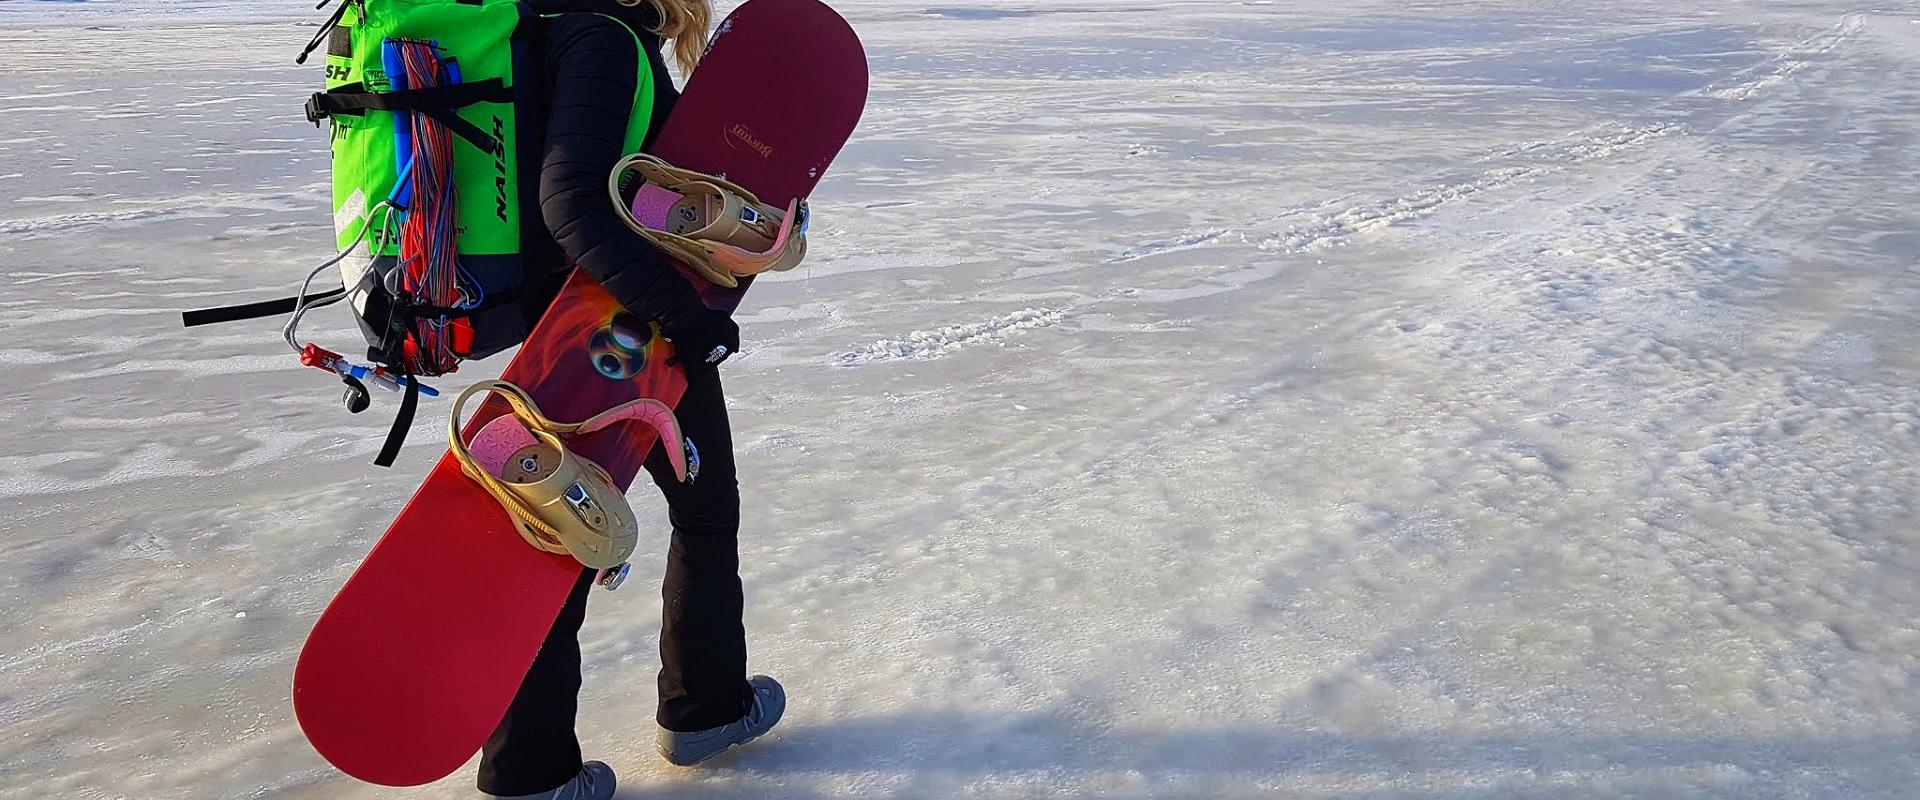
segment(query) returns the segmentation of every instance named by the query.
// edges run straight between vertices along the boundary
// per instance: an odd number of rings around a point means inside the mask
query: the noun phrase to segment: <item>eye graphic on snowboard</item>
[[[625,380],[644,372],[647,364],[647,352],[652,343],[654,329],[633,315],[623,312],[615,315],[607,325],[594,333],[589,342],[588,355],[598,373],[610,379]]]

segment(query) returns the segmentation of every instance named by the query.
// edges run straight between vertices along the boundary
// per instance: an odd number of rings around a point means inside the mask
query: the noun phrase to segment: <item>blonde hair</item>
[[[689,75],[697,65],[704,51],[711,18],[710,0],[616,0],[621,4],[631,7],[646,6],[653,10],[658,23],[649,30],[673,42],[673,54],[683,75]]]

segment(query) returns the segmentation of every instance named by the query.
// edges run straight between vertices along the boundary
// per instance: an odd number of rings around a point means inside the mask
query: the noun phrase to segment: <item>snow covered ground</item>
[[[1913,798],[1920,788],[1920,3],[1347,2],[850,0],[842,7],[869,44],[875,85],[866,121],[819,192],[810,266],[760,285],[742,312],[750,353],[726,365],[743,465],[752,665],[787,682],[794,704],[776,736],[700,771],[667,768],[649,754],[658,598],[646,579],[591,601],[581,728],[588,752],[616,766],[627,798],[1271,797],[1308,798]],[[290,715],[289,678],[305,630],[437,454],[434,405],[398,469],[369,466],[383,420],[345,415],[325,378],[293,365],[269,325],[182,332],[177,310],[270,295],[327,250],[323,137],[298,116],[315,74],[290,63],[313,17],[300,2],[0,2],[0,732],[0,795],[7,797],[468,797],[470,769],[421,790],[384,790],[341,777],[308,749]],[[348,343],[350,323],[334,315],[315,335]]]

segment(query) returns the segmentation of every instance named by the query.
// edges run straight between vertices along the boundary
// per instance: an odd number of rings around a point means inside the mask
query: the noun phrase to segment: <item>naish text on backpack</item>
[[[530,72],[538,17],[520,0],[337,0],[340,4],[297,60],[325,45],[324,90],[306,99],[307,119],[330,124],[331,210],[337,255],[310,271],[292,298],[186,313],[187,326],[288,314],[283,334],[303,364],[331,372],[346,384],[345,405],[356,414],[371,405],[368,383],[404,393],[401,405],[376,464],[392,464],[422,394],[438,395],[417,379],[451,373],[466,359],[483,358],[523,342],[540,310],[516,297],[528,272],[528,252],[545,237],[537,210],[528,208],[536,190],[538,148],[521,140],[521,123],[542,99]],[[299,338],[298,327],[307,311],[347,300],[366,342],[366,364]],[[626,141],[629,152],[638,151],[652,115],[652,72],[641,65]],[[337,267],[340,288],[315,292],[315,282]]]

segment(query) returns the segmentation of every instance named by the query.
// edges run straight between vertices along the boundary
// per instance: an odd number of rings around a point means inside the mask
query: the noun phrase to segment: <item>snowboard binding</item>
[[[449,445],[464,474],[474,480],[508,511],[523,539],[540,551],[570,555],[586,567],[601,570],[596,582],[608,589],[617,588],[627,574],[627,560],[637,544],[637,520],[623,493],[600,465],[569,450],[565,438],[599,431],[625,419],[645,423],[659,434],[679,481],[690,480],[687,455],[693,447],[682,435],[670,408],[647,397],[619,405],[580,423],[558,423],[544,416],[526,391],[505,381],[484,381],[468,387],[455,399],[449,421]],[[461,410],[471,397],[488,393],[501,395],[511,411],[484,424],[469,444],[460,436]]]
[[[617,163],[609,178],[609,190],[619,215],[628,226],[720,287],[737,288],[740,278],[768,271],[786,271],[798,265],[805,256],[809,215],[805,201],[794,199],[784,210],[761,202],[754,194],[724,178],[679,168],[649,154],[631,154]],[[636,173],[641,182],[636,188],[629,182]]]

